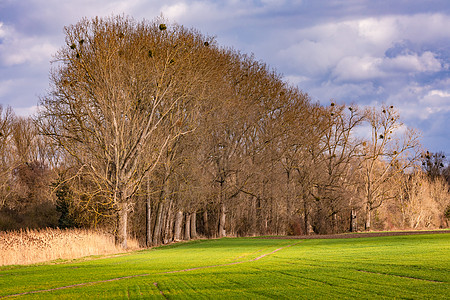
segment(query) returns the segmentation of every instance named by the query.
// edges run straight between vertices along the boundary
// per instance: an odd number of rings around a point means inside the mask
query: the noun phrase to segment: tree
[[[430,153],[428,150],[421,155],[422,163],[422,167],[423,169],[431,179],[435,179],[440,176],[444,175],[445,168],[446,162],[446,157],[443,151],[441,151],[434,153]]]
[[[39,136],[35,126],[30,118],[13,116],[12,110],[8,109],[2,121],[2,135],[5,139],[2,140],[2,185],[2,189],[0,212],[2,221],[0,225],[0,230],[16,229],[23,228],[39,228],[56,226],[57,217],[57,213],[55,209],[53,198],[50,192],[49,185],[53,177],[53,171],[49,166],[48,162],[47,147],[45,138]]]
[[[288,194],[294,189],[293,199],[295,200],[289,207],[294,211],[298,213],[303,220],[303,234],[309,234],[313,215],[318,211],[314,204],[320,199],[317,194],[317,187],[321,177],[323,169],[323,155],[325,150],[325,146],[322,140],[329,124],[329,115],[325,109],[316,103],[312,105],[308,103],[309,98],[305,95],[298,97],[294,97],[295,101],[289,100],[290,105],[283,115],[285,127],[288,129],[282,141],[283,147],[283,154],[281,162],[287,178],[288,186],[290,181],[294,183],[292,188],[288,189]]]
[[[5,109],[0,104],[0,209],[6,204],[7,195],[10,193],[11,189],[9,182],[10,178],[10,172],[14,166],[13,161],[11,154],[11,138],[13,129],[13,125],[14,115],[10,106]]]
[[[338,105],[332,102],[327,109],[328,116],[325,128],[324,133],[319,144],[323,145],[322,152],[317,158],[315,165],[316,167],[321,166],[320,175],[316,183],[316,188],[315,198],[320,200],[320,206],[324,211],[325,227],[331,228],[334,233],[338,231],[338,225],[337,218],[340,217],[344,220],[348,220],[348,214],[354,216],[355,206],[353,196],[356,185],[355,181],[352,175],[357,167],[355,162],[360,155],[359,151],[362,143],[361,139],[356,137],[355,131],[363,123],[365,116],[357,106]],[[348,224],[344,222],[345,230]],[[326,219],[330,219],[328,223]]]
[[[405,127],[400,121],[400,116],[393,106],[387,106],[383,105],[381,109],[371,108],[367,110],[367,122],[369,123],[371,131],[371,136],[370,140],[365,142],[365,146],[363,150],[361,170],[363,179],[364,192],[365,218],[365,229],[370,230],[372,226],[372,212],[377,208],[381,206],[384,201],[393,197],[389,189],[385,189],[388,184],[396,184],[392,182],[396,177],[395,175],[403,172],[412,166],[418,160],[419,142],[419,138],[418,134],[415,130]]]
[[[89,189],[84,191],[86,201],[98,201],[117,212],[116,242],[126,249],[127,243],[127,218],[134,198],[143,181],[155,168],[167,145],[191,128],[170,129],[184,117],[172,111],[187,111],[203,87],[207,85],[208,79],[203,56],[208,50],[204,43],[206,38],[196,32],[180,26],[169,27],[158,22],[137,22],[128,17],[118,16],[107,18],[84,19],[75,25],[65,27],[66,45],[56,54],[55,61],[60,63],[51,73],[52,90],[50,94],[40,100],[41,109],[36,120],[42,133],[50,138],[62,149],[71,155],[78,164],[77,177],[90,182]]]

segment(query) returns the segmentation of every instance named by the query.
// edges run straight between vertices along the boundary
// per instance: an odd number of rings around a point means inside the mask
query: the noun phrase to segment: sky
[[[327,106],[331,100],[342,103],[370,106],[392,105],[397,108],[405,125],[420,130],[423,147],[433,152],[442,151],[450,155],[450,1],[446,0],[225,0],[221,1],[187,0],[76,0],[0,0],[0,104],[12,107],[18,115],[30,115],[35,111],[39,98],[49,91],[49,73],[53,56],[65,44],[63,30],[64,26],[76,23],[84,17],[106,17],[119,14],[130,16],[138,20],[146,19],[150,21],[162,15],[171,22],[196,28],[206,35],[214,36],[219,45],[250,54],[284,76],[285,80],[309,94],[312,100]]]

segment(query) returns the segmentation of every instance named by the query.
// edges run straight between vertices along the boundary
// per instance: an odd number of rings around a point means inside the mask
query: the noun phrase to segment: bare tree
[[[325,146],[321,140],[324,135],[328,118],[326,111],[320,106],[316,104],[312,105],[308,103],[305,99],[300,98],[287,110],[283,118],[285,118],[286,127],[289,128],[283,141],[283,154],[281,162],[285,171],[289,181],[292,181],[295,192],[292,196],[294,200],[290,206],[303,220],[303,233],[308,234],[310,231],[312,217],[314,210],[314,203],[318,198],[316,194],[317,184],[321,175],[321,170],[323,170],[322,159]]]
[[[6,204],[7,197],[11,190],[9,185],[10,175],[11,170],[14,168],[13,159],[11,152],[11,138],[12,134],[13,126],[14,115],[10,106],[5,109],[0,105],[0,168],[0,209]]]
[[[371,108],[367,110],[367,117],[371,132],[371,140],[365,143],[362,165],[362,172],[365,195],[365,229],[370,230],[372,226],[372,212],[377,208],[381,206],[384,201],[392,197],[389,192],[388,183],[394,179],[396,174],[403,172],[412,166],[418,159],[419,143],[419,138],[418,134],[415,130],[405,127],[400,121],[400,116],[393,106],[384,106],[381,108]]]
[[[423,229],[428,228],[443,228],[448,227],[447,221],[445,217],[445,211],[450,202],[450,195],[447,184],[443,178],[437,177],[433,179],[426,173],[417,166],[414,172],[403,173],[397,175],[397,185],[391,187],[394,191],[394,197],[385,203],[385,207],[382,207],[380,214],[387,228]]]
[[[344,220],[348,220],[348,209],[354,210],[354,205],[352,195],[356,184],[351,173],[355,172],[355,162],[360,154],[359,150],[362,143],[361,139],[356,137],[355,131],[363,123],[365,116],[356,105],[347,106],[335,104],[333,101],[327,109],[328,120],[323,135],[319,144],[323,146],[323,151],[316,161],[314,166],[322,166],[321,173],[316,183],[317,188],[315,198],[319,198],[321,203],[320,207],[324,210],[324,217],[330,220],[323,225],[330,228],[334,232],[338,232],[338,223],[342,223],[347,228],[347,222],[338,222],[338,217]]]
[[[66,44],[56,55],[55,61],[60,63],[51,73],[52,93],[39,101],[42,107],[37,120],[42,133],[52,138],[54,142],[76,159],[79,165],[78,175],[92,183],[86,199],[90,200],[99,199],[117,211],[116,242],[126,248],[127,244],[127,218],[134,196],[140,187],[144,178],[155,169],[160,158],[169,143],[185,132],[186,128],[169,130],[184,117],[171,112],[186,110],[207,81],[201,65],[205,38],[196,32],[179,26],[168,27],[156,21],[151,23],[144,21],[139,23],[127,17],[118,17],[85,19],[74,25],[65,28]]]
[[[444,175],[444,171],[446,166],[447,160],[445,155],[443,151],[441,151],[434,153],[430,153],[428,150],[421,155],[422,163],[422,167],[423,169],[427,174],[430,178],[435,179],[440,176]]]

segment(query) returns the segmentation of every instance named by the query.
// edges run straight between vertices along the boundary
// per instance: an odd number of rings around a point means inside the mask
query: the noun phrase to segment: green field
[[[15,297],[48,299],[123,298],[141,299],[154,298],[200,298],[207,299],[230,298],[262,299],[285,298],[306,298],[315,299],[332,298],[365,299],[381,298],[430,299],[448,299],[450,295],[450,234],[446,234],[339,239],[295,240],[243,238],[193,241],[109,258],[94,258],[40,265],[0,267],[0,298],[11,295],[23,294]]]

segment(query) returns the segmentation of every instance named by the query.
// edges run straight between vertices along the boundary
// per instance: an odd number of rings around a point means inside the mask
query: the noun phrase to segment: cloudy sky
[[[215,36],[220,45],[234,48],[246,53],[253,53],[257,59],[265,62],[284,76],[286,80],[298,86],[310,95],[312,99],[326,105],[331,99],[343,103],[357,103],[361,105],[380,105],[384,103],[397,107],[405,124],[421,130],[423,146],[433,151],[444,151],[450,155],[450,1],[446,0],[231,0],[215,1],[193,0],[123,0],[0,0],[0,104],[12,106],[17,114],[28,115],[34,111],[39,96],[46,94],[49,84],[48,76],[52,56],[64,43],[63,26],[78,22],[82,17],[109,16],[116,14],[125,14],[140,20],[144,18],[150,20],[162,14],[171,21],[198,29],[205,34]]]

